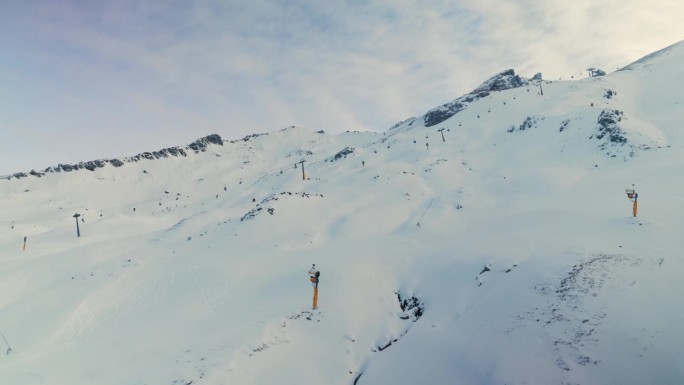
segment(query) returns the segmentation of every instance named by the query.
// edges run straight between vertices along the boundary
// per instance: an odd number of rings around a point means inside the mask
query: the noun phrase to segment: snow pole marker
[[[633,205],[632,210],[633,217],[637,217],[638,205],[637,201],[638,197],[638,193],[633,189],[626,189],[625,191],[627,195],[628,199],[633,201]]]
[[[316,285],[314,288],[313,302],[312,305],[312,309],[315,310],[317,309],[318,295],[318,288]]]
[[[318,299],[318,286],[320,273],[316,268],[314,263],[308,273],[314,292],[312,304],[312,310],[316,310],[318,306],[317,307]]]
[[[636,198],[633,203],[633,217],[637,217],[637,213],[638,209],[637,205],[638,205]]]

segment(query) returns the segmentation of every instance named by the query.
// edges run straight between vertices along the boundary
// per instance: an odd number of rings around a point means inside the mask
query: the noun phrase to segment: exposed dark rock
[[[213,134],[200,139],[188,145],[187,147],[194,150],[196,153],[205,151],[209,144],[213,144],[222,146],[223,142],[222,138],[217,134]]]
[[[532,117],[527,117],[518,127],[514,126],[512,126],[506,131],[510,133],[518,131],[524,131],[530,128],[535,127],[538,121],[544,118]]]
[[[517,75],[513,69],[509,69],[507,70],[495,75],[483,83],[472,92],[474,93],[484,91],[501,91],[509,89],[521,87],[529,84],[529,80],[521,78]],[[540,73],[538,77],[542,77]]]
[[[386,344],[382,346],[378,346],[378,351],[382,351],[386,349],[390,346],[392,345],[393,340],[389,340]]]
[[[231,140],[230,143],[236,143],[240,141],[247,142],[251,139],[254,138],[256,138],[263,135],[268,135],[266,134],[250,134],[252,135],[248,135],[243,138],[239,140]]]
[[[602,110],[597,120],[598,126],[598,133],[589,137],[591,138],[595,138],[599,140],[608,139],[599,147],[604,150],[609,142],[616,145],[623,145],[627,142],[627,138],[625,136],[625,132],[620,128],[618,124],[622,119],[621,117],[622,113],[618,110]]]
[[[213,134],[193,142],[184,148],[180,147],[173,147],[151,152],[145,152],[122,160],[118,159],[105,159],[82,162],[75,164],[59,164],[53,167],[49,167],[42,171],[38,171],[32,170],[29,174],[23,173],[16,173],[3,179],[7,179],[15,178],[19,179],[30,175],[40,177],[47,173],[66,172],[78,171],[83,169],[91,171],[104,167],[110,164],[115,167],[120,167],[127,163],[133,163],[144,159],[151,160],[172,157],[187,157],[188,154],[186,150],[190,149],[197,153],[206,151],[206,148],[211,144],[223,146],[223,141],[218,134]]]
[[[252,219],[258,215],[260,211],[262,211],[263,208],[261,207],[257,207],[251,210],[241,217],[240,221],[244,221],[247,220]]]
[[[263,207],[266,203],[279,200],[279,196],[298,196],[302,198],[318,197],[323,198],[323,194],[311,194],[303,192],[299,193],[286,192],[282,192],[279,194],[274,194],[269,196],[256,205],[256,207],[251,210],[241,217],[240,221],[244,221],[249,220],[255,218],[259,214],[265,209],[269,214],[274,215],[275,208],[271,207]]]
[[[400,318],[405,319],[410,319],[415,322],[423,315],[425,307],[423,303],[418,298],[413,295],[408,298],[402,298],[401,293],[396,293],[399,301],[400,307],[403,313],[400,316]]]
[[[492,77],[483,83],[473,91],[449,103],[444,104],[427,112],[423,118],[425,127],[430,127],[440,123],[446,120],[460,112],[466,108],[468,104],[488,96],[492,92],[521,87],[530,84],[530,80],[522,78],[514,73],[514,69],[509,69],[498,74]],[[542,74],[538,74],[540,78]]]
[[[331,158],[327,160],[331,162],[336,161],[345,158],[349,155],[353,153],[354,153],[355,149],[351,147],[346,147]]]
[[[430,111],[425,114],[424,119],[424,125],[427,127],[433,126],[442,122],[448,119],[464,109],[465,109],[465,105],[457,101],[445,104]]]
[[[604,94],[604,98],[609,99],[611,99],[617,94],[616,91],[610,89],[606,89]]]

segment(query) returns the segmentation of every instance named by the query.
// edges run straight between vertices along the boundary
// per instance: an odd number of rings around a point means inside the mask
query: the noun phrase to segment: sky
[[[586,78],[588,66],[611,72],[643,56],[684,39],[684,2],[677,0],[577,0],[572,2],[520,0],[432,1],[393,0],[365,1],[236,0],[154,1],[0,0],[0,175],[87,160],[131,156],[141,152],[186,144],[214,132],[226,139],[237,139],[249,134],[275,131],[293,125],[334,133],[346,131],[384,131],[396,123],[466,94],[492,75],[510,68],[528,78],[540,71],[547,80]]]

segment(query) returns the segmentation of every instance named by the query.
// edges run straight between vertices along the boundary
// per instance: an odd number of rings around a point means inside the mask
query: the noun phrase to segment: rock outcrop
[[[205,152],[209,145],[223,145],[223,139],[217,134],[213,134],[197,140],[184,147],[172,147],[152,152],[146,152],[130,157],[124,158],[123,160],[117,159],[105,159],[82,162],[75,164],[58,164],[57,166],[49,167],[42,171],[37,171],[33,170],[28,173],[21,172],[3,177],[3,179],[22,178],[30,176],[42,177],[47,173],[72,172],[85,169],[90,171],[110,165],[114,167],[121,167],[128,163],[133,163],[138,162],[144,159],[150,160],[173,157],[187,157],[190,152],[198,153]]]
[[[433,126],[442,122],[448,119],[467,108],[468,104],[490,95],[490,93],[525,86],[530,84],[532,80],[523,78],[515,74],[514,69],[508,69],[488,79],[473,91],[451,102],[430,110],[424,115],[423,120],[425,127]],[[536,74],[535,78],[541,80],[541,74]]]

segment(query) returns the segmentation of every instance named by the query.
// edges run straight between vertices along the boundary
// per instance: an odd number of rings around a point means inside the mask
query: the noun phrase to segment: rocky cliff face
[[[424,116],[424,123],[425,127],[433,126],[446,120],[467,108],[468,104],[489,95],[489,92],[485,91],[480,91],[482,92],[467,94],[449,103],[447,103],[441,106],[428,111]]]
[[[501,91],[514,88],[522,87],[530,84],[531,80],[523,78],[515,74],[514,69],[508,69],[490,78],[470,93],[463,96],[451,102],[428,111],[423,117],[425,127],[433,126],[446,120],[467,108],[468,104],[487,96],[492,92]],[[541,80],[541,74],[536,74],[534,80]]]
[[[207,147],[212,144],[217,145],[223,145],[223,139],[217,134],[213,134],[197,140],[184,147],[172,147],[152,152],[145,152],[131,157],[123,158],[123,160],[117,159],[105,159],[82,162],[75,164],[60,164],[53,167],[49,167],[42,171],[33,170],[27,173],[21,172],[4,177],[4,179],[21,178],[32,176],[41,177],[47,173],[70,172],[84,169],[92,171],[98,168],[102,168],[108,165],[119,167],[123,166],[127,163],[134,163],[144,159],[149,160],[172,157],[187,157],[189,152],[197,153],[206,151]]]
[[[493,92],[494,91],[501,91],[509,89],[521,87],[529,84],[531,82],[527,79],[521,78],[518,74],[517,76],[512,68],[495,75],[483,83],[472,92],[475,93],[485,91]]]

